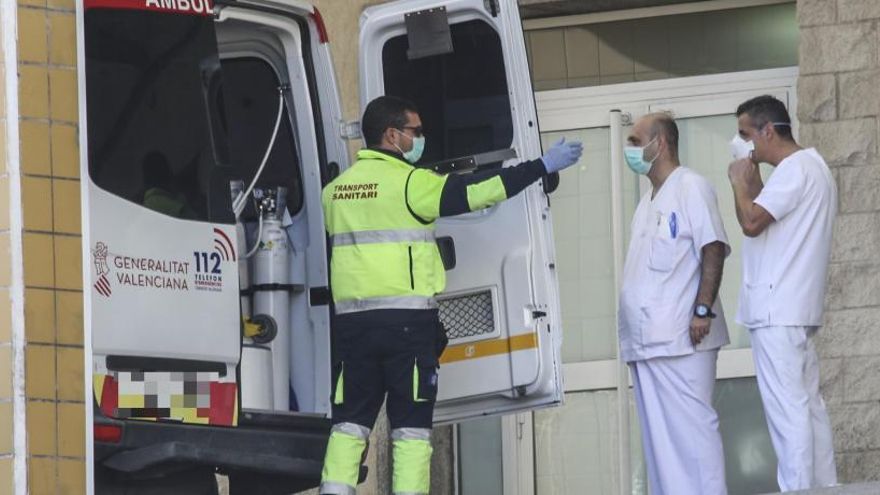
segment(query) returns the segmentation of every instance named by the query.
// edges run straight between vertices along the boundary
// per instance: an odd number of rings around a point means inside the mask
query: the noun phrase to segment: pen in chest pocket
[[[664,223],[668,226],[670,238],[675,239],[677,238],[678,230],[678,218],[675,212],[672,212],[667,216],[660,212],[656,212],[656,227],[659,231],[659,229],[663,228]]]

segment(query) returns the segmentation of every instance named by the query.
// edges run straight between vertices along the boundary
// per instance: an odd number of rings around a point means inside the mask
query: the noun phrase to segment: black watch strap
[[[713,313],[710,306],[703,304],[699,304],[695,307],[694,314],[695,316],[701,318],[715,318],[717,315]]]

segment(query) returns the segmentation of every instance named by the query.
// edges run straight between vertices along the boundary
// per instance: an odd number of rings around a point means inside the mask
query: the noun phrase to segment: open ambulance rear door
[[[437,236],[453,242],[456,266],[447,272],[448,288],[440,297],[440,314],[450,336],[450,345],[441,359],[439,394],[434,421],[441,423],[490,414],[503,414],[559,403],[562,399],[560,348],[561,331],[549,202],[541,186],[535,184],[519,195],[487,210],[437,221]],[[516,1],[489,0],[404,0],[366,9],[360,21],[361,108],[378,95],[392,95],[411,99],[418,106],[428,143],[419,167],[444,163],[445,171],[512,164],[541,156],[537,121],[523,37]]]
[[[329,431],[329,319],[325,236],[320,205],[321,185],[332,179],[337,163],[347,161],[347,150],[339,131],[340,111],[326,31],[318,11],[301,0],[85,0],[82,6],[80,89],[84,106],[80,121],[84,210],[86,321],[91,331],[95,413],[93,462],[95,493],[155,494],[216,493],[216,472],[227,475],[231,494],[296,493],[318,485]],[[299,401],[282,401],[275,410],[242,407],[242,396],[254,382],[238,378],[257,368],[241,364],[242,339],[240,294],[239,263],[260,236],[256,208],[250,202],[239,218],[254,227],[249,240],[237,243],[230,184],[235,179],[257,187],[287,187],[289,285],[252,290],[289,290],[288,319],[292,324],[277,329],[291,336],[292,376],[274,382],[288,385]],[[258,269],[279,267],[271,260],[259,266],[253,258],[250,264]]]
[[[220,97],[220,65],[210,0],[170,3],[154,1],[86,0],[84,6],[85,85],[87,162],[83,168],[88,207],[86,227],[90,253],[88,297],[93,351],[93,378],[95,398],[104,416],[122,419],[166,419],[189,423],[231,426],[237,423],[238,393],[236,374],[241,344],[237,261],[239,257],[229,184],[231,173],[224,167],[218,128],[208,110],[212,100]]]

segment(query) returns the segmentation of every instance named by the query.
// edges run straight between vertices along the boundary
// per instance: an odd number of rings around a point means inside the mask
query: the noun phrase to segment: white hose
[[[279,88],[278,110],[274,128],[267,149],[260,165],[252,181],[248,187],[243,193],[239,195],[233,203],[233,210],[236,220],[240,216],[246,204],[246,199],[250,194],[259,178],[267,162],[273,148],[279,129],[284,107],[284,95],[282,89]]]
[[[258,228],[257,237],[254,245],[251,250],[244,255],[244,259],[247,259],[254,255],[258,249],[260,245],[262,233],[263,221],[262,213],[261,211],[258,217]]]

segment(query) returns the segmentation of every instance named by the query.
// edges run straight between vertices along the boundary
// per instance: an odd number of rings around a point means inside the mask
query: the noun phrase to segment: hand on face
[[[751,183],[760,177],[760,172],[757,164],[749,158],[741,158],[730,163],[728,169],[728,176],[732,184],[739,185]]]

